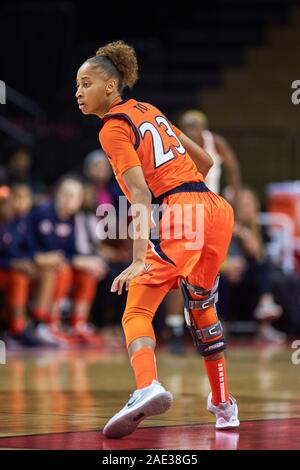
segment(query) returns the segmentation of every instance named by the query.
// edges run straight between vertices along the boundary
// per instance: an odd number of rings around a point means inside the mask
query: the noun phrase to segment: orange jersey
[[[198,182],[203,181],[203,176],[197,169],[195,164],[182,145],[179,139],[180,131],[168,121],[166,117],[155,107],[147,103],[143,103],[130,99],[113,104],[109,111],[103,118],[103,126],[99,134],[100,143],[109,159],[118,183],[130,202],[131,198],[127,188],[122,178],[122,174],[129,169],[136,166],[141,166],[143,171],[146,182],[153,196],[157,197],[169,190],[187,182]]]

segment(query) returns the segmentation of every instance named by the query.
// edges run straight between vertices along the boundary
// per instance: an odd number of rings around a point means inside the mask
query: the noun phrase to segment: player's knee
[[[226,344],[221,323],[219,321],[205,328],[201,328],[193,327],[192,335],[194,339],[195,346],[201,355],[206,358],[210,357],[211,360],[218,359],[218,354],[222,353],[226,348]]]
[[[223,335],[223,329],[221,323],[218,319],[215,308],[218,297],[217,291],[218,289],[218,277],[211,290],[205,290],[200,287],[192,285],[185,281],[180,282],[184,298],[184,311],[186,323],[191,334],[195,345],[200,353],[203,357],[211,357],[225,350],[226,346],[225,339]],[[212,310],[213,314],[208,316],[209,310]],[[206,321],[200,321],[205,316],[207,316]]]

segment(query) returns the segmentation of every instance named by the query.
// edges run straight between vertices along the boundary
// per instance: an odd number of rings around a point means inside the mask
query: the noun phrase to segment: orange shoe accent
[[[34,309],[32,312],[32,318],[38,321],[45,321],[48,316],[48,312],[42,309]]]
[[[95,331],[93,327],[89,325],[85,322],[81,321],[74,326],[71,330],[71,336],[77,339],[79,343],[85,346],[89,347],[93,347],[97,348],[105,345],[105,342],[102,336]]]
[[[18,335],[23,332],[26,326],[26,324],[25,319],[20,317],[21,318],[16,318],[11,320],[9,326],[10,332],[14,335]]]
[[[66,333],[61,329],[59,324],[56,324],[52,323],[54,324],[49,324],[50,330],[53,336],[58,340],[63,343],[67,346],[75,346],[79,344],[79,341],[77,337],[73,335],[69,335]]]
[[[143,348],[132,354],[131,360],[131,364],[134,371],[136,381],[137,389],[141,389],[151,384],[153,380],[157,380],[156,361],[154,351],[150,348]]]
[[[74,328],[79,328],[86,323],[85,319],[81,315],[73,313],[70,318],[69,321],[69,325]]]
[[[47,316],[45,319],[46,323],[51,327],[55,327],[59,328],[61,324],[61,321],[60,314],[56,312],[54,312],[52,313],[47,315]]]

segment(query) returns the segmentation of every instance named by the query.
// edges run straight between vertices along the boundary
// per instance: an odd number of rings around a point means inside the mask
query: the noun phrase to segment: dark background
[[[101,124],[98,118],[81,116],[74,99],[76,71],[83,61],[94,53],[98,47],[111,40],[122,39],[136,47],[140,69],[140,79],[132,94],[136,99],[153,102],[175,122],[180,112],[191,107],[201,109],[206,102],[203,93],[210,90],[217,92],[227,87],[223,76],[230,67],[247,68],[247,52],[251,47],[258,51],[267,45],[270,28],[284,29],[292,23],[292,14],[299,2],[295,0],[212,0],[208,2],[173,4],[167,2],[141,3],[125,2],[119,5],[112,2],[1,2],[0,13],[0,77],[8,86],[6,105],[0,106],[0,148],[4,156],[6,143],[13,138],[33,146],[36,167],[48,184],[64,172],[81,169],[81,163],[87,152],[98,147],[98,132]],[[239,104],[238,90],[235,102],[217,104],[209,116],[212,129],[223,133],[236,149],[245,180],[252,185],[263,195],[265,185],[270,181],[300,178],[299,152],[300,146],[298,125],[300,109],[291,104],[291,79],[300,79],[300,45],[297,38],[290,41],[290,47],[284,46],[290,56],[294,49],[295,61],[279,92],[274,83],[272,105],[278,101],[278,113],[271,112],[263,119],[259,108],[256,116],[247,121],[248,101]],[[271,65],[275,82],[278,70],[284,68],[280,53]],[[249,90],[241,83],[246,99],[249,91],[249,107],[252,99]],[[251,93],[263,94],[260,87],[251,89]],[[267,102],[261,104],[264,111],[271,105]],[[286,118],[293,114],[295,125]],[[246,118],[242,124],[239,113]],[[299,73],[295,75],[296,63]],[[281,99],[285,100],[283,110]]]

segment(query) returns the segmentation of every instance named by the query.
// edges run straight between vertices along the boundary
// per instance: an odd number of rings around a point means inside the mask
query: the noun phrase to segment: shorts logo
[[[149,264],[144,264],[144,269],[147,273],[149,271],[152,264],[151,263]]]

